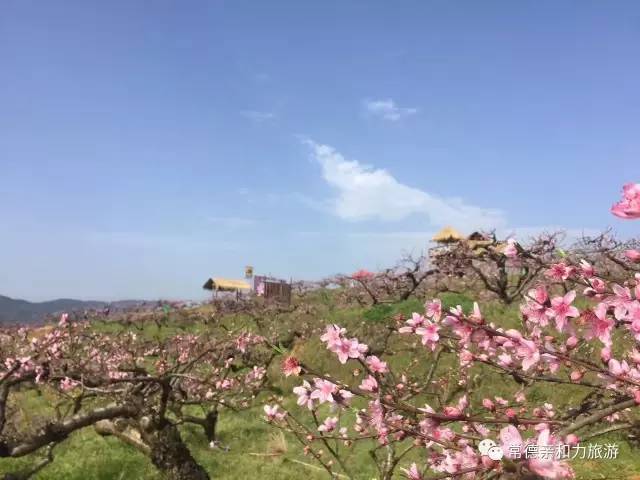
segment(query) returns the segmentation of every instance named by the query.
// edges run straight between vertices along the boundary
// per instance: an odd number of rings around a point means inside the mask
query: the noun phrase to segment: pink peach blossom
[[[635,249],[625,250],[625,256],[631,261],[635,263],[640,263],[640,251],[639,251]]]
[[[625,219],[636,219],[640,218],[640,184],[634,183],[628,183],[623,186],[623,198],[617,203],[612,206],[611,211],[617,217]]]
[[[352,339],[343,339],[338,343],[333,345],[330,350],[337,354],[340,363],[345,364],[349,358],[355,359],[356,358],[360,358],[369,348],[364,344],[359,343],[357,338]]]
[[[581,261],[580,259],[580,269],[582,273],[585,277],[593,277],[595,274],[595,270],[593,266],[588,262],[586,260],[582,259]]]
[[[573,478],[573,473],[570,467],[564,462],[557,460],[554,455],[549,456],[549,458],[545,458],[540,455],[529,460],[528,465],[531,471],[545,478],[552,479],[556,479]],[[549,430],[545,428],[540,433],[537,439],[538,451],[542,451],[542,447],[554,446],[555,444],[550,434]]]
[[[340,327],[336,325],[328,325],[324,334],[320,338],[321,341],[327,343],[327,348],[331,348],[336,345],[340,343],[342,339],[342,335],[346,334],[346,329]]]
[[[298,360],[294,356],[290,356],[285,359],[282,365],[283,372],[287,377],[291,375],[297,376],[300,375],[302,369],[300,365]]]
[[[378,390],[378,383],[374,377],[370,375],[369,374],[362,382],[359,388],[365,391],[374,392]]]
[[[286,416],[286,412],[279,412],[279,406],[277,405],[269,406],[271,405],[266,405],[263,407],[265,414],[265,419],[270,422],[276,420],[281,420]]]
[[[574,267],[568,266],[564,262],[559,262],[561,263],[552,264],[545,274],[550,278],[557,281],[565,281],[572,275],[574,271]]]
[[[524,449],[523,440],[520,433],[516,427],[512,425],[509,425],[501,429],[499,434],[500,442],[504,455],[508,458],[517,458],[518,456],[516,452],[520,452]]]
[[[370,370],[375,373],[386,373],[388,370],[387,363],[381,360],[376,356],[370,356],[366,357],[366,363]]]
[[[511,238],[509,238],[503,252],[506,257],[510,258],[514,258],[518,256],[518,250],[517,248],[515,239]]]
[[[318,427],[318,431],[326,433],[332,432],[337,427],[338,423],[338,418],[336,417],[327,417],[322,424]]]
[[[597,337],[604,345],[609,345],[611,341],[611,333],[616,321],[607,317],[607,307],[603,304],[599,304],[594,311],[587,310],[584,315],[587,321],[587,329],[585,333],[585,339],[590,340]]]
[[[567,318],[573,318],[578,317],[580,313],[577,308],[571,305],[576,296],[576,291],[570,291],[562,297],[556,297],[551,300],[551,308],[548,312],[549,316],[555,319],[556,325],[559,332],[563,332],[567,324]]]
[[[433,351],[436,347],[439,340],[439,335],[438,333],[439,327],[437,324],[429,322],[425,322],[424,327],[420,327],[416,329],[416,334],[422,336],[422,344],[427,346]]]
[[[402,468],[400,468],[400,469],[404,475],[408,480],[423,480],[424,478],[422,474],[418,469],[416,463],[412,463],[408,469]]]
[[[434,299],[433,301],[427,302],[425,306],[426,310],[426,316],[436,322],[438,322],[442,314],[442,305],[440,299]]]
[[[482,405],[487,409],[489,410],[493,410],[495,409],[495,405],[493,401],[492,400],[488,398],[484,398],[482,401]]]
[[[375,277],[374,273],[364,269],[360,269],[352,274],[351,277],[355,280],[357,280],[362,281],[371,279]]]
[[[415,333],[416,329],[424,325],[426,321],[427,321],[425,317],[419,314],[414,312],[411,318],[406,321],[406,326],[400,328],[398,333]]]
[[[64,377],[60,382],[60,389],[63,391],[69,391],[76,387],[78,384],[78,382],[68,377]]]
[[[310,397],[311,399],[315,399],[322,403],[326,402],[333,403],[334,399],[333,395],[337,392],[338,388],[335,384],[326,380],[320,379],[314,379],[314,385],[315,389],[311,392]]]

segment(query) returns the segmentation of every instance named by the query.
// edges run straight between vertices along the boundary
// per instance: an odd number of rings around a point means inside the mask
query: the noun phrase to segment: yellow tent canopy
[[[240,280],[227,279],[216,277],[218,278],[209,278],[202,287],[208,290],[229,291],[250,290],[251,286],[247,282]]]
[[[457,231],[453,228],[449,226],[446,226],[432,237],[432,241],[440,243],[450,243],[459,241],[463,239],[463,236]]]

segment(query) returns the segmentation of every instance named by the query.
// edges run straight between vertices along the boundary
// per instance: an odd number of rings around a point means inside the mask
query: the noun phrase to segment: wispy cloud
[[[389,121],[395,122],[418,113],[418,109],[410,107],[401,107],[396,104],[394,100],[390,99],[374,100],[364,100],[363,105],[365,112],[371,115],[376,116]]]
[[[258,123],[262,123],[272,121],[276,119],[276,114],[272,112],[259,111],[253,110],[244,110],[239,113],[243,116],[254,122]]]
[[[497,228],[505,226],[506,222],[502,211],[471,205],[458,198],[443,198],[431,193],[401,183],[388,171],[363,164],[355,160],[348,160],[331,146],[319,144],[309,140],[304,142],[311,147],[313,157],[321,166],[323,179],[336,190],[336,196],[329,200],[331,212],[342,219],[354,221],[373,219],[385,221],[397,221],[412,215],[421,215],[426,216],[432,226],[453,225],[460,228]]]

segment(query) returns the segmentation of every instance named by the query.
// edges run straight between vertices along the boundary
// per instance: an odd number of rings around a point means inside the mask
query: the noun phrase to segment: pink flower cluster
[[[263,409],[265,413],[265,419],[269,422],[280,420],[284,419],[286,416],[286,412],[281,412],[278,405],[265,405]]]
[[[282,366],[282,370],[286,377],[293,375],[297,376],[301,374],[302,369],[297,358],[293,356],[288,356],[283,362]]]
[[[247,347],[254,345],[260,344],[260,343],[264,342],[264,338],[258,335],[248,332],[246,332],[239,335],[236,339],[236,346],[237,350],[244,354],[247,350]]]
[[[442,306],[439,298],[425,304],[425,316],[421,315],[417,313],[413,313],[411,318],[406,321],[406,325],[398,329],[399,333],[414,333],[420,336],[422,343],[433,351],[436,347],[440,338],[438,333],[440,328],[438,323],[442,314]]]
[[[342,405],[348,405],[353,395],[351,391],[341,388],[336,384],[328,380],[315,378],[313,388],[309,382],[305,380],[301,386],[294,387],[293,392],[298,396],[297,403],[298,405],[307,407],[310,410],[314,409],[315,405],[326,403]]]
[[[336,354],[340,363],[345,364],[348,359],[355,359],[362,358],[368,349],[367,345],[360,343],[357,338],[345,338],[346,331],[347,330],[336,325],[328,325],[325,332],[320,338],[322,341],[327,344],[327,349]]]
[[[628,183],[623,186],[623,198],[611,208],[611,212],[618,217],[625,219],[640,219],[640,184],[634,183]]]
[[[518,256],[518,252],[517,243],[514,238],[509,238],[506,243],[506,245],[503,252],[506,257],[510,258],[514,258]]]
[[[506,457],[512,460],[517,460],[526,463],[528,469],[534,473],[548,479],[562,479],[574,477],[573,471],[565,461],[558,460],[554,455],[542,456],[544,455],[533,456],[529,459],[524,459],[524,455],[517,455],[518,451],[522,452],[529,444],[538,446],[536,451],[541,452],[565,443],[554,437],[545,424],[540,424],[535,428],[539,429],[537,439],[524,441],[517,427],[512,424],[500,430],[500,440],[502,449]]]
[[[364,269],[360,269],[352,274],[351,278],[355,280],[362,281],[369,280],[375,277],[374,273]]]

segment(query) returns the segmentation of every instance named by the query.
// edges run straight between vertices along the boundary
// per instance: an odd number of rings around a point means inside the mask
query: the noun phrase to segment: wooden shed
[[[292,285],[284,280],[282,280],[264,276],[254,276],[254,289],[257,295],[265,298],[288,304],[291,302],[292,290]]]

